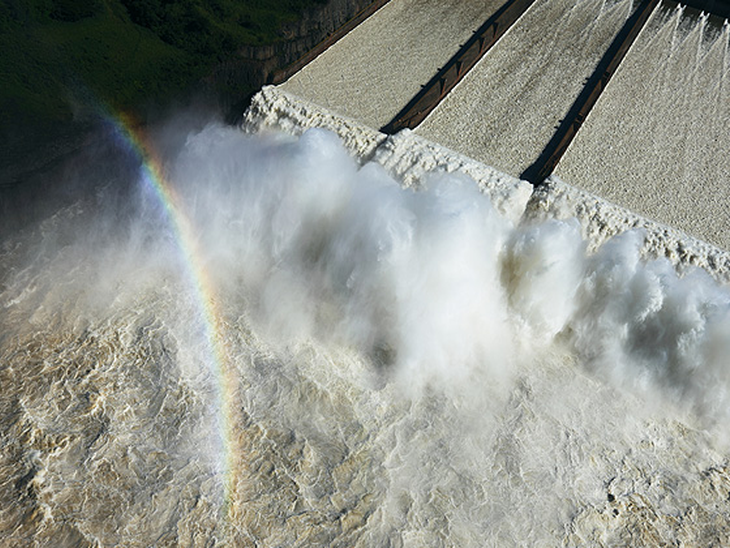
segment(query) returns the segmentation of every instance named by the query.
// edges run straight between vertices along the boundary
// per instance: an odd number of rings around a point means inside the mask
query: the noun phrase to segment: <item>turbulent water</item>
[[[7,546],[330,546],[719,545],[730,542],[726,422],[729,412],[730,294],[699,270],[679,279],[668,262],[639,260],[641,233],[626,233],[587,257],[577,221],[512,226],[469,179],[434,173],[422,180],[418,191],[404,189],[376,164],[356,165],[332,134],[313,129],[300,138],[251,136],[213,123],[185,134],[160,132],[155,143],[177,206],[171,217],[134,152],[119,142],[103,155],[85,154],[79,169],[67,169],[60,185],[80,184],[87,191],[39,222],[4,236],[1,253],[0,318],[0,544]],[[176,217],[194,227],[195,245],[180,240]],[[224,348],[223,365],[212,350],[213,338]]]

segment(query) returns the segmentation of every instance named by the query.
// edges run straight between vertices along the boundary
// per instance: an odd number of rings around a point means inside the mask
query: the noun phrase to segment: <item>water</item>
[[[675,4],[661,4],[640,35],[564,157],[556,169],[556,174],[567,181],[645,216],[674,227],[725,249],[730,248],[730,221],[726,206],[729,197],[728,180],[730,165],[728,128],[730,124],[730,22]]]
[[[583,0],[576,2],[565,0],[538,0],[416,130],[418,134],[517,177],[537,160],[612,41],[632,12],[632,0]]]
[[[1,383],[0,530],[5,545],[124,546],[389,546],[580,545],[675,542],[702,545],[730,540],[726,432],[730,330],[730,294],[699,270],[679,280],[668,263],[639,261],[640,234],[627,233],[587,257],[576,221],[516,227],[500,216],[470,180],[439,174],[427,175],[422,191],[404,190],[377,165],[357,166],[331,134],[314,130],[297,139],[281,135],[253,137],[213,123],[201,128],[158,132],[153,147],[163,154],[166,177],[176,197],[175,215],[194,226],[195,247],[181,238],[134,153],[114,139],[104,155],[87,154],[60,184],[92,188],[38,223],[6,236],[2,245],[0,368]],[[113,160],[125,176],[121,179],[104,168]],[[222,359],[210,351],[217,339],[223,348]]]
[[[502,0],[398,0],[387,4],[286,82],[282,86],[293,95],[307,99],[340,115],[355,119],[373,128],[377,129],[389,123],[399,112],[448,61],[482,24],[488,18],[503,5]]]

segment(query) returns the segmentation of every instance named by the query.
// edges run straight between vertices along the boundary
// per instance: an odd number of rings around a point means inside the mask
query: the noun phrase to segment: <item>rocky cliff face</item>
[[[218,92],[224,108],[242,112],[238,107],[252,88],[257,89],[267,83],[273,83],[274,73],[295,62],[333,34],[363,10],[372,4],[384,4],[383,0],[330,0],[319,8],[307,12],[298,20],[288,25],[281,30],[283,40],[277,43],[259,46],[245,46],[240,49],[238,59],[219,64],[211,78],[211,82]]]
[[[330,0],[319,8],[306,12],[303,17],[282,29],[281,33],[284,40],[278,43],[261,46],[251,46],[242,48],[240,54],[242,59],[271,62],[275,61],[281,66],[292,62],[303,55],[346,23],[366,7],[373,3],[373,0]]]

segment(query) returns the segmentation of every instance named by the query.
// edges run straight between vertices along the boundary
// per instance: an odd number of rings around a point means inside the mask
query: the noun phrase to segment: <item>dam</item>
[[[255,94],[239,127],[178,117],[146,132],[107,112],[100,138],[56,175],[58,186],[93,190],[3,239],[0,248],[0,542],[10,546],[721,546],[730,544],[730,362],[730,256],[725,187],[728,180],[730,31],[724,2],[708,2],[706,9],[663,1],[591,0],[473,1],[391,0],[284,82]],[[567,146],[551,147],[565,127],[577,128]],[[600,90],[595,101],[584,102],[585,90]]]
[[[619,81],[610,84],[588,126],[554,174],[560,178],[609,201],[726,249],[730,245],[724,197],[727,193],[729,108],[728,87],[730,29],[724,17],[675,3],[663,2],[656,8],[621,68]],[[538,158],[639,2],[534,2],[504,36],[414,132],[419,135],[520,178]],[[374,128],[384,127],[399,109],[427,82],[479,25],[503,4],[472,3],[482,11],[467,12],[469,3],[458,3],[458,10],[442,2],[437,10],[419,9],[419,3],[398,2],[386,7],[282,86],[283,90]],[[404,29],[432,29],[420,49],[397,47],[382,36],[401,37]],[[432,37],[453,37],[450,49]],[[708,215],[717,221],[710,228],[701,226]],[[415,10],[423,20],[407,25]],[[724,14],[728,7],[718,4],[714,11]],[[673,131],[660,127],[671,118]],[[683,189],[691,188],[691,198],[683,199]],[[466,30],[464,34],[453,33],[454,26]],[[405,45],[415,40],[402,37]]]

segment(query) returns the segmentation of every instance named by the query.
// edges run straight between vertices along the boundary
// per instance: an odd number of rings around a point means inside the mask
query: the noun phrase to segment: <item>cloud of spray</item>
[[[521,356],[538,353],[554,343],[571,346],[589,370],[620,385],[646,393],[658,393],[716,419],[729,413],[726,357],[730,348],[730,295],[699,270],[680,279],[667,261],[641,262],[639,255],[642,234],[631,232],[614,239],[593,256],[587,256],[577,221],[550,221],[539,225],[514,227],[500,216],[470,179],[432,173],[419,192],[403,189],[378,165],[357,166],[332,134],[314,129],[297,139],[286,136],[249,136],[217,123],[181,135],[179,130],[157,133],[166,156],[167,175],[197,231],[205,265],[223,295],[242,297],[270,337],[281,342],[312,337],[353,346],[371,358],[374,375],[386,382],[394,379],[415,390],[451,380],[468,382],[475,374],[497,392],[506,387]],[[112,294],[121,283],[145,284],[151,271],[174,277],[173,245],[155,198],[142,183],[122,195],[129,203],[112,215],[95,214],[85,237],[62,247],[65,265],[94,264],[94,273],[74,279],[91,300],[107,304],[120,297]],[[95,196],[116,195],[106,185]],[[91,290],[88,280],[95,279],[96,293]]]
[[[331,337],[357,347],[372,357],[381,374],[400,376],[408,387],[428,382],[431,376],[464,377],[474,367],[488,367],[496,384],[502,381],[509,370],[511,335],[506,316],[505,296],[499,282],[499,259],[510,229],[470,180],[434,175],[419,193],[403,189],[376,164],[358,169],[334,136],[323,131],[310,131],[297,141],[242,144],[247,138],[230,129],[211,127],[194,137],[179,157],[171,178],[179,184],[196,224],[205,228],[205,246],[223,283],[234,280],[246,289],[271,333],[285,339],[304,336]]]
[[[494,210],[472,181],[444,174],[431,174],[421,191],[404,190],[377,165],[368,164],[359,170],[331,133],[313,129],[297,141],[282,137],[264,142],[215,125],[190,136],[171,173],[198,225],[220,283],[242,283],[271,332],[285,339],[298,336],[335,337],[366,352],[380,369],[414,387],[449,378],[462,380],[480,368],[497,387],[509,379],[518,352],[539,352],[557,339],[572,346],[588,369],[621,385],[647,393],[659,393],[712,417],[728,413],[726,349],[730,341],[729,295],[700,270],[680,279],[667,261],[642,262],[639,256],[642,234],[634,231],[613,240],[588,258],[577,221],[550,221],[537,226],[513,227]]]
[[[706,272],[696,269],[680,279],[665,258],[645,263],[638,258],[643,236],[638,232],[629,232],[610,241],[594,256],[586,261],[586,271],[578,296],[578,310],[570,325],[574,344],[587,366],[614,381],[644,392],[658,392],[676,403],[691,406],[703,416],[718,418],[728,415],[728,353],[730,341],[730,296],[726,289],[718,287]]]
[[[613,461],[662,429],[637,419],[640,405],[621,388],[665,409],[666,402],[720,427],[729,414],[730,294],[699,270],[678,278],[669,262],[640,260],[641,232],[626,232],[589,257],[576,220],[511,226],[469,179],[434,172],[417,191],[404,189],[378,165],[357,166],[332,134],[314,130],[299,138],[281,135],[251,136],[218,124],[182,128],[176,123],[154,134],[179,211],[195,229],[197,261],[209,276],[222,331],[242,388],[239,427],[250,475],[241,474],[243,513],[271,518],[266,534],[290,533],[291,501],[337,516],[345,509],[368,519],[362,533],[375,539],[445,537],[457,545],[481,544],[494,533],[514,539],[549,538],[587,504],[605,505],[605,475],[632,465]],[[90,423],[83,411],[45,412],[47,401],[61,406],[66,385],[82,394],[101,393],[96,411],[109,422],[109,435],[90,461],[125,462],[128,447],[167,452],[160,462],[176,471],[171,483],[144,482],[143,496],[167,490],[175,496],[159,496],[175,516],[182,485],[206,493],[212,517],[222,505],[214,494],[221,470],[215,463],[223,448],[215,443],[216,377],[210,371],[200,319],[200,296],[185,278],[186,261],[159,196],[141,176],[140,159],[111,142],[111,164],[98,159],[79,176],[87,177],[80,197],[40,223],[7,239],[0,250],[0,353],[21,367],[69,362],[69,372],[24,402],[24,412],[63,418],[83,432]],[[88,466],[75,461],[76,451],[59,452],[57,469],[48,455],[50,479]],[[92,481],[82,499],[92,501],[110,485]],[[653,464],[659,450],[652,444],[636,458]],[[171,523],[164,509],[165,522],[150,522],[150,539]],[[689,452],[672,465],[684,473]],[[89,351],[88,340],[98,339],[102,351]],[[132,509],[147,517],[148,506],[141,502]],[[575,363],[607,385],[574,370]],[[128,486],[110,484],[128,498]],[[36,361],[24,357],[45,348]]]

